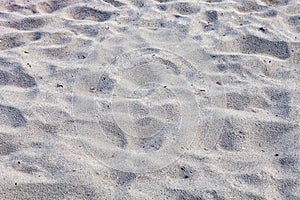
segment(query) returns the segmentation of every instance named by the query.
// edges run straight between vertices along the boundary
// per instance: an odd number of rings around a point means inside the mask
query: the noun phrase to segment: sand
[[[300,86],[300,2],[296,0],[193,0],[188,1],[168,0],[1,0],[0,11],[0,199],[202,199],[300,199],[299,178]]]

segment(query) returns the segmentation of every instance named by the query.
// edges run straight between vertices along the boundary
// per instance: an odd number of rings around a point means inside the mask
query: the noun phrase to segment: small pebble
[[[90,87],[90,92],[96,92],[96,88],[94,87]]]

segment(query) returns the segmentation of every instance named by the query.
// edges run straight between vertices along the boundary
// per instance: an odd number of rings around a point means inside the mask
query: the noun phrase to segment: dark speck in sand
[[[78,55],[78,59],[85,59],[87,57],[84,55]]]
[[[260,27],[259,30],[263,32],[266,32],[266,29],[264,27]]]

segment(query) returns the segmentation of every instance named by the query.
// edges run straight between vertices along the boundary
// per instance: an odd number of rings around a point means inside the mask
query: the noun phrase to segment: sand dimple
[[[246,53],[266,54],[269,55],[274,56],[281,59],[288,59],[290,56],[290,51],[287,42],[283,41],[272,41],[257,37],[257,36],[252,35],[248,35],[242,43],[242,51]]]
[[[25,41],[23,41],[21,35],[17,34],[3,34],[5,35],[1,35],[0,38],[2,42],[0,44],[0,50],[4,50],[9,49],[16,47],[18,47],[25,44]]]
[[[0,105],[0,124],[3,125],[7,124],[13,127],[16,127],[25,126],[27,122],[26,118],[25,118],[20,110],[14,107],[7,106],[3,105]]]
[[[216,22],[218,19],[218,12],[215,10],[208,10],[210,11],[206,11],[206,15],[207,17],[209,22]]]
[[[51,13],[61,9],[69,5],[67,1],[51,0],[52,1],[47,1],[39,2],[37,5],[38,10],[40,10],[42,12]]]
[[[48,199],[48,197],[55,198],[61,198],[62,196],[67,199],[72,198],[86,199],[87,198],[99,198],[100,194],[96,195],[92,188],[90,188],[84,185],[79,186],[75,185],[72,185],[68,183],[45,183],[41,184],[37,183],[18,184],[17,182],[15,187],[8,189],[11,191],[5,190],[1,190],[4,194],[3,196],[8,199],[36,199],[34,198],[43,199]],[[47,194],[47,197],[45,197],[45,194]],[[36,192],[31,192],[34,191]]]
[[[4,133],[0,133],[0,144],[1,142],[0,149],[0,156],[7,155],[11,154],[17,151],[18,150],[18,146],[14,143],[14,139],[13,136],[8,135]]]
[[[191,3],[185,2],[181,2],[183,3],[174,3],[173,5],[176,11],[178,11],[179,14],[183,15],[187,15],[194,14],[199,12],[199,8]]]
[[[0,58],[0,65],[1,63],[0,70],[0,85],[12,85],[23,88],[28,88],[35,87],[37,84],[35,78],[26,73],[24,69],[21,65],[20,63],[12,62],[8,61],[10,60]]]
[[[112,5],[115,7],[120,7],[125,5],[125,4],[119,1],[115,0],[103,0],[103,1]]]
[[[71,9],[71,15],[74,19],[81,20],[92,20],[102,22],[106,21],[111,18],[112,13],[107,11],[103,11],[88,7],[75,7]]]
[[[45,19],[36,17],[26,17],[20,20],[9,22],[7,22],[7,26],[13,28],[17,29],[18,30],[31,30],[35,29],[40,28],[46,25],[47,23]]]

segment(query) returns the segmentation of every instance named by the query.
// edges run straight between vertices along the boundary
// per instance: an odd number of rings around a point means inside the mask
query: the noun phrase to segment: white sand
[[[15,0],[0,0],[0,199],[216,199],[300,199],[299,177],[300,91],[300,2],[296,0],[201,0],[180,1],[174,0]]]

